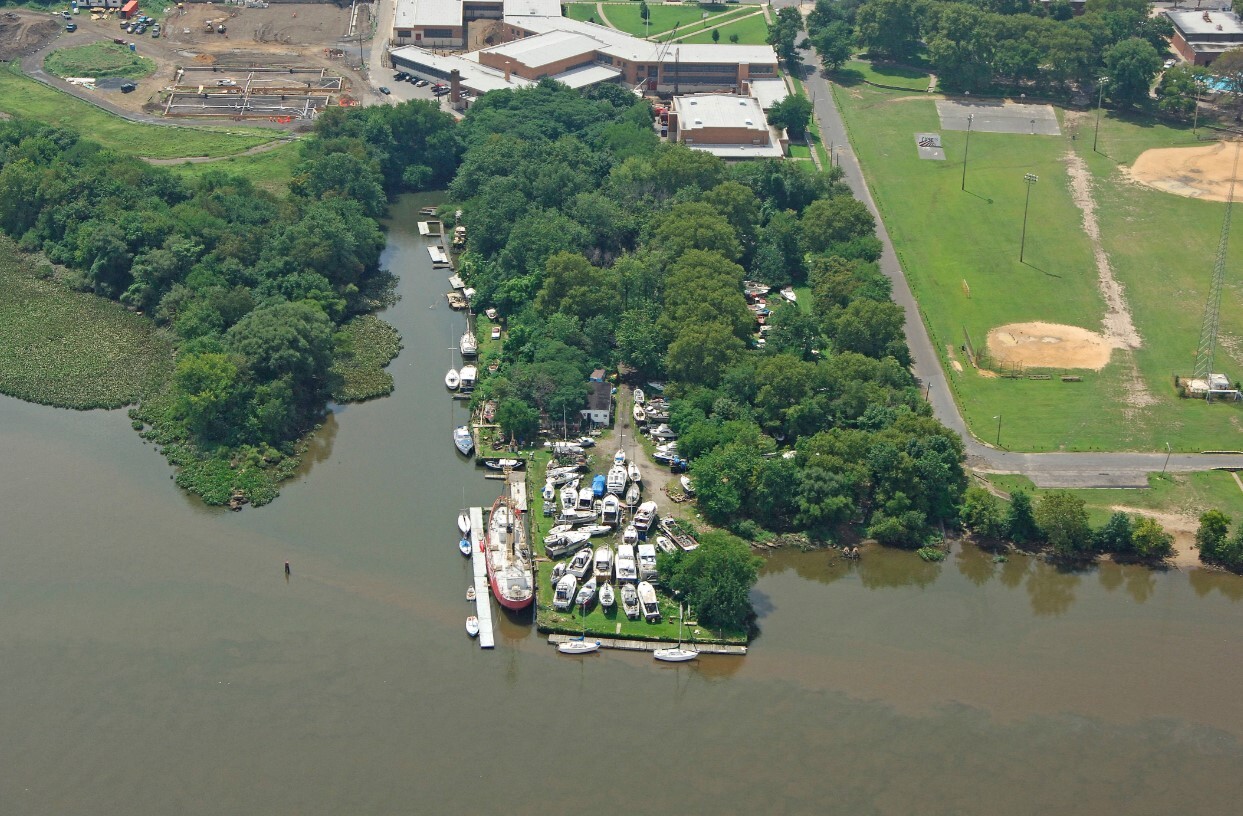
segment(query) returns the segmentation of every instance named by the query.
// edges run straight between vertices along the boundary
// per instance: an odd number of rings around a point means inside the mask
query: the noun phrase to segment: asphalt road
[[[804,79],[824,141],[832,146],[847,182],[876,218],[878,237],[882,243],[881,270],[893,283],[893,299],[904,309],[906,339],[914,360],[913,373],[924,388],[936,418],[963,437],[969,467],[981,472],[1021,474],[1031,478],[1038,487],[1147,487],[1147,473],[1162,471],[1186,472],[1222,468],[1243,469],[1243,454],[1169,454],[1165,451],[1147,453],[1103,452],[1081,453],[1023,453],[1007,451],[981,441],[969,432],[942,371],[940,363],[888,234],[866,183],[826,80],[816,68],[820,64],[814,52],[803,51],[803,60],[808,69]],[[799,5],[788,1],[773,5]]]

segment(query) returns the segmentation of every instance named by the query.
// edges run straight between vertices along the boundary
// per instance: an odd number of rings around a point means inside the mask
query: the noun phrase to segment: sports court
[[[981,132],[1044,135],[1056,136],[1061,134],[1055,111],[1051,105],[1017,103],[998,101],[972,101],[968,102],[942,100],[935,102],[943,130],[966,131],[968,127],[968,117],[972,115],[971,130]]]

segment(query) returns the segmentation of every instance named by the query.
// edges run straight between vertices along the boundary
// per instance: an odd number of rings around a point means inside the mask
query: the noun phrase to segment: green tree
[[[1108,89],[1110,99],[1122,105],[1133,106],[1145,103],[1149,97],[1149,90],[1153,80],[1161,66],[1161,59],[1154,47],[1144,40],[1132,37],[1110,47],[1103,55],[1104,63],[1110,78]]]
[[[983,487],[973,486],[964,491],[959,517],[964,527],[984,539],[1000,539],[1005,532],[1005,521],[1000,503],[996,496]]]
[[[718,43],[720,39],[720,29],[714,28],[711,33],[711,38],[714,43]]]
[[[520,400],[514,399],[504,399],[497,405],[496,419],[501,428],[503,434],[508,438],[520,441],[534,439],[539,429],[539,413],[535,408]]]
[[[190,432],[200,439],[211,442],[223,441],[228,438],[237,420],[236,413],[239,407],[239,397],[243,395],[237,365],[225,354],[194,354],[183,354],[178,360],[174,374],[174,411]]]
[[[675,558],[671,567],[666,569],[668,586],[680,599],[685,599],[701,623],[713,628],[735,630],[747,629],[754,615],[749,593],[757,580],[762,559],[752,554],[748,545],[737,537],[721,532],[709,532],[700,536],[698,549]]]
[[[650,10],[645,0],[640,0],[639,13],[641,19],[647,22],[650,18]]]
[[[1200,85],[1204,70],[1195,66],[1179,65],[1165,71],[1158,85],[1157,94],[1159,111],[1168,118],[1183,120],[1190,118],[1194,112],[1201,89]]]
[[[1105,525],[1094,533],[1095,548],[1097,552],[1127,554],[1133,551],[1133,535],[1134,531],[1131,517],[1123,512],[1114,512]]]
[[[919,44],[922,23],[927,8],[923,0],[867,0],[856,12],[858,42],[874,56],[898,60],[909,59],[916,54]]]
[[[927,38],[928,54],[940,80],[949,88],[975,90],[987,84],[991,78],[996,40],[996,32],[992,24],[994,18],[977,8],[963,3],[949,3],[940,5],[934,33]]]
[[[1173,536],[1164,530],[1156,520],[1150,517],[1140,517],[1135,524],[1132,536],[1133,551],[1140,559],[1152,561],[1165,559],[1173,554]]]
[[[860,237],[875,234],[875,219],[862,201],[846,195],[828,198],[818,199],[806,208],[801,221],[802,239],[804,251],[814,253],[830,251],[835,245]]]
[[[791,139],[801,140],[805,138],[808,125],[810,123],[813,110],[810,100],[799,94],[793,94],[772,105],[768,113],[768,121],[772,125],[786,130]]]
[[[1219,510],[1210,510],[1200,515],[1199,524],[1195,538],[1201,560],[1211,563],[1217,560],[1227,539],[1231,518]]]
[[[671,376],[683,382],[713,385],[718,384],[723,373],[744,349],[744,345],[724,323],[717,321],[696,323],[685,326],[670,345],[666,357],[666,368]]]
[[[868,299],[856,299],[832,319],[826,330],[838,351],[854,351],[877,359],[887,356],[893,357],[903,364],[909,364],[910,360],[903,332],[904,314],[900,306],[890,300],[882,302]]]
[[[776,51],[779,57],[787,66],[792,71],[797,73],[796,69],[801,65],[801,61],[796,44],[796,39],[803,26],[802,14],[795,7],[785,7],[778,11],[774,23],[770,25],[767,41]]]
[[[854,47],[854,33],[849,24],[844,21],[838,20],[830,23],[826,26],[812,33],[811,43],[820,56],[822,65],[826,71],[836,71],[851,57]]]
[[[1034,514],[1030,495],[1023,491],[1016,491],[1011,494],[1009,506],[1006,513],[1005,526],[1005,536],[1015,544],[1020,546],[1042,540],[1043,536]]]
[[[738,260],[743,251],[735,230],[728,220],[710,204],[702,202],[689,202],[673,206],[659,222],[654,234],[656,245],[671,259],[678,259],[691,249],[715,252],[732,261]]]
[[[1091,532],[1084,501],[1068,492],[1059,491],[1045,494],[1036,505],[1035,516],[1038,525],[1057,556],[1064,558],[1078,558],[1089,552],[1091,545]]]

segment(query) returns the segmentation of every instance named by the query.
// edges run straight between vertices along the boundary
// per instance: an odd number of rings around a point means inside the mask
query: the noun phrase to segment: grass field
[[[300,151],[297,143],[287,143],[257,154],[222,158],[218,161],[165,165],[168,169],[188,179],[195,179],[210,171],[221,171],[245,176],[258,187],[279,195],[285,195],[295,167],[300,161]]]
[[[655,2],[649,4],[650,26],[646,26],[640,15],[640,6],[639,2],[627,3],[604,3],[604,13],[614,28],[636,36],[655,35],[668,31],[681,22],[683,28],[702,23],[702,13],[709,13],[709,23],[713,17],[726,13],[740,13],[737,7],[720,4],[685,4],[674,6],[665,6]],[[600,18],[595,3],[565,3],[567,17],[582,21],[593,20],[600,24],[606,24]]]
[[[714,31],[719,32],[719,44],[729,44],[731,35],[738,35],[738,44],[745,44],[760,45],[765,44],[768,33],[768,26],[763,14],[752,14],[744,18],[724,25]],[[713,43],[712,30],[698,33],[677,41],[683,43]],[[710,19],[708,24],[713,24],[716,20]]]
[[[187,156],[228,156],[271,141],[281,134],[258,128],[169,127],[131,122],[76,98],[25,77],[15,65],[0,66],[0,111],[53,125],[75,129],[86,137],[124,154],[155,158],[173,158]]]
[[[157,66],[153,59],[136,55],[125,46],[110,42],[97,42],[87,45],[55,50],[48,54],[44,62],[44,69],[60,77],[120,77],[139,78],[147,76],[154,72]]]
[[[1041,320],[1099,330],[1104,311],[1091,247],[1070,193],[1064,153],[1072,149],[1085,159],[1092,174],[1102,238],[1145,345],[1131,355],[1115,351],[1111,363],[1099,372],[1074,369],[1084,382],[987,379],[972,371],[948,373],[968,423],[992,443],[997,416],[1002,416],[1001,446],[1025,450],[1157,450],[1168,441],[1177,450],[1238,448],[1243,415],[1239,406],[1178,399],[1172,388],[1172,372],[1188,372],[1193,360],[1203,303],[1224,205],[1185,199],[1128,183],[1111,158],[1091,152],[1090,119],[1080,120],[1077,140],[1068,132],[1058,137],[973,133],[965,193],[960,190],[965,133],[941,130],[933,100],[858,84],[833,89],[868,180],[945,366],[947,346],[957,352],[966,330],[978,348],[991,328],[1013,322]],[[1167,145],[1179,138],[1177,130],[1109,119],[1102,126],[1102,148],[1133,159],[1148,144]],[[1223,346],[1230,348],[1243,333],[1238,287],[1231,286],[1222,301]],[[912,141],[916,132],[941,132],[947,162],[920,161]],[[1031,194],[1025,264],[1018,261],[1027,171],[1040,177]],[[1129,404],[1137,374],[1153,400],[1149,405]],[[1243,376],[1239,360],[1223,351],[1221,368],[1233,378]],[[1243,251],[1236,241],[1230,260],[1237,265]]]
[[[12,241],[0,236],[0,334],[0,392],[35,403],[78,409],[113,408],[134,402],[164,381],[172,367],[172,344],[149,320],[134,314],[118,304],[90,294],[67,291],[61,283],[35,275]]]
[[[865,81],[917,91],[926,91],[929,85],[929,75],[925,72],[900,66],[873,63],[862,60],[851,60],[838,72],[834,75],[834,80],[844,85],[852,85]]]
[[[1217,471],[1196,473],[1149,474],[1149,489],[1094,489],[1058,491],[1036,489],[1028,478],[1020,476],[988,475],[988,481],[1004,491],[1024,490],[1035,498],[1050,492],[1068,492],[1084,500],[1092,525],[1100,525],[1111,515],[1113,505],[1164,512],[1178,512],[1196,516],[1210,509],[1220,510],[1236,520],[1243,519],[1243,493],[1230,473]]]

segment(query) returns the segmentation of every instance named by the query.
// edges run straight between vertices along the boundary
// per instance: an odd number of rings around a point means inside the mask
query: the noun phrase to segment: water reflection
[[[1189,582],[1198,596],[1204,597],[1214,592],[1218,592],[1232,601],[1238,601],[1243,598],[1243,581],[1237,576],[1223,572],[1201,569],[1193,569],[1188,574]]]
[[[1029,574],[1025,585],[1030,601],[1032,610],[1035,615],[1043,617],[1064,615],[1075,600],[1074,590],[1080,581],[1080,576],[1070,569],[1051,564],[1045,561],[1037,560],[1033,569]]]
[[[1143,603],[1149,599],[1156,590],[1157,582],[1157,572],[1146,567],[1136,565],[1129,568],[1126,574],[1126,589],[1129,595],[1138,603]]]
[[[327,414],[319,427],[312,436],[308,443],[304,459],[297,472],[297,477],[302,477],[306,475],[314,464],[325,462],[331,456],[338,429],[337,412],[345,409],[334,406],[332,411]]]
[[[953,553],[954,561],[960,573],[972,583],[977,586],[982,586],[992,579],[997,573],[997,563],[994,556],[979,547],[969,543],[955,545]]]

